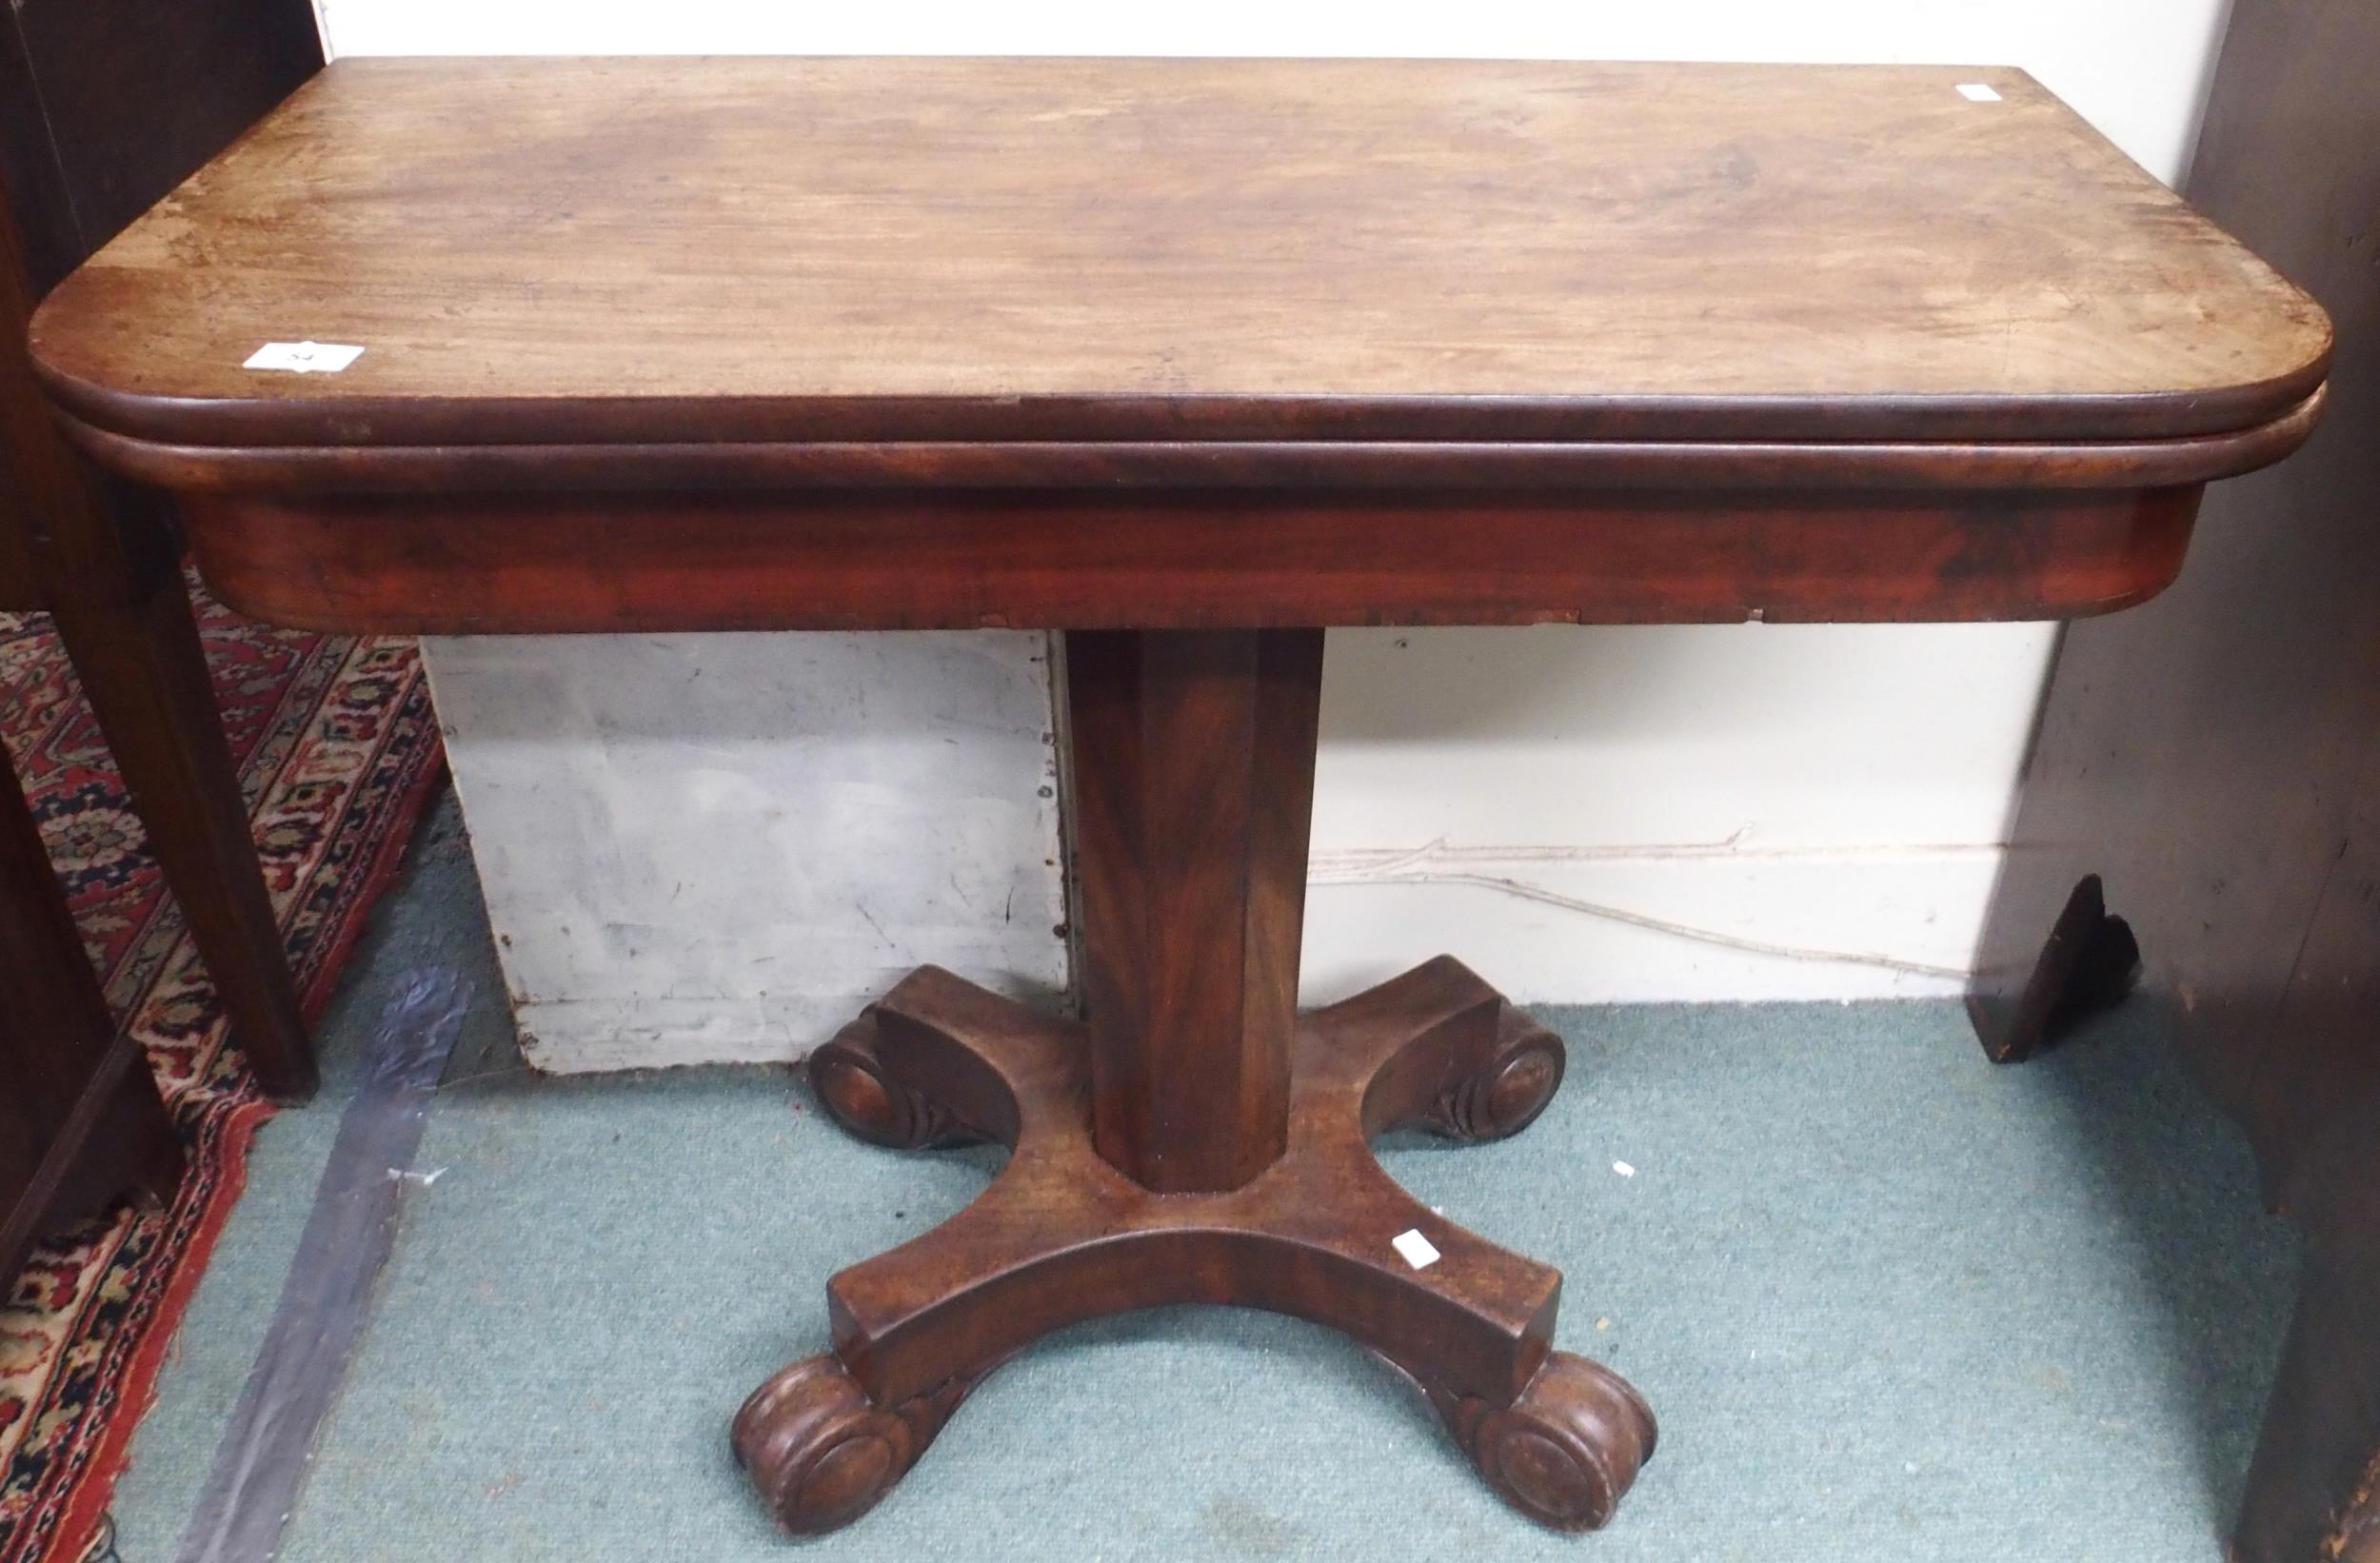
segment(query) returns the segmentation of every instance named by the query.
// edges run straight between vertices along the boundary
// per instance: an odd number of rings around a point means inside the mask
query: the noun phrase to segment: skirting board
[[[1456,953],[1525,1002],[1658,1002],[1690,992],[1705,1002],[1954,996],[1998,854],[1984,847],[1925,853],[1793,855],[1699,861],[1623,857],[1551,868],[1524,858],[1400,853],[1405,878],[1355,879],[1326,860],[1309,892],[1306,1002],[1321,1004],[1439,953]],[[539,1068],[564,1073],[647,1067],[660,1063],[790,1061],[804,1056],[908,969],[899,962],[856,967],[837,991],[752,999],[610,997],[515,1003],[526,1053]],[[950,954],[941,962],[1022,999],[1055,1010],[1066,1002],[1060,986]],[[1735,913],[1718,927],[1677,922],[1724,895]],[[1762,926],[1795,925],[1812,943],[1775,947],[1758,938]],[[1810,928],[1812,906],[1835,909],[1825,928]]]

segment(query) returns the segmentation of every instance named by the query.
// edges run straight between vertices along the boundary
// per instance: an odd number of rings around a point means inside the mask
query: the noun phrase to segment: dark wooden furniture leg
[[[281,1101],[303,1100],[315,1093],[319,1075],[280,928],[256,853],[249,814],[225,732],[169,529],[147,497],[125,493],[116,515],[85,514],[64,524],[102,534],[35,545],[75,565],[73,581],[51,591],[50,609],[233,1028],[265,1093]],[[105,556],[98,571],[89,568],[93,553]]]
[[[1303,1019],[1295,1010],[1321,654],[1319,630],[1070,633],[1066,644],[1089,1019],[1052,1019],[929,966],[910,976],[810,1059],[817,1095],[848,1130],[902,1149],[985,1138],[1009,1146],[1011,1160],[982,1197],[940,1228],[829,1281],[834,1353],[792,1364],[756,1391],[735,1420],[733,1447],[781,1522],[794,1533],[824,1533],[856,1519],[891,1488],[977,1381],[1048,1330],[1117,1312],[1184,1301],[1260,1307],[1330,1324],[1370,1346],[1418,1382],[1492,1488],[1531,1517],[1566,1530],[1601,1525],[1655,1448],[1655,1420],[1636,1392],[1602,1366],[1551,1349],[1560,1276],[1449,1223],[1398,1189],[1369,1154],[1370,1138],[1404,1126],[1478,1141],[1517,1133],[1544,1108],[1563,1078],[1562,1044],[1458,963],[1446,958]],[[1417,1267],[1395,1243],[1417,1232],[1439,1256]]]
[[[0,1008],[0,1291],[13,1279],[29,1247],[46,1232],[90,1215],[129,1189],[161,1200],[170,1196],[182,1170],[181,1148],[138,1046],[114,1026],[8,758],[0,751],[0,973],[6,973],[7,999]]]

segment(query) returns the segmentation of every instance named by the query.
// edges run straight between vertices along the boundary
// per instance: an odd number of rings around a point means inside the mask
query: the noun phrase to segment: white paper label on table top
[[[366,349],[361,346],[327,344],[306,341],[294,343],[267,343],[244,362],[243,367],[297,372],[339,372],[350,366]]]
[[[1410,1229],[1392,1238],[1392,1245],[1413,1269],[1420,1270],[1438,1260],[1441,1256],[1439,1251],[1417,1229]]]
[[[2001,95],[1988,84],[1959,84],[1955,89],[1968,100],[1980,103],[2001,101]]]

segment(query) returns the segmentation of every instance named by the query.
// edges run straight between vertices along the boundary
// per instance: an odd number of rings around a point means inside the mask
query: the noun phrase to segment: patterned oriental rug
[[[257,1092],[152,859],[108,750],[45,617],[0,615],[0,738],[15,762],[114,1011],[142,1040],[188,1153],[188,1172],[169,1207],[143,1214],[129,1209],[52,1239],[0,1298],[0,1563],[79,1559],[94,1538],[180,1316],[244,1181],[248,1144],[273,1108]],[[198,595],[202,636],[308,1020],[321,1012],[371,902],[395,872],[412,825],[442,771],[443,755],[426,682],[410,641],[347,639],[272,629],[242,619]]]

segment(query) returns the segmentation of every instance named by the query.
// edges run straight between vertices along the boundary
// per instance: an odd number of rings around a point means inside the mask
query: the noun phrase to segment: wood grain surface
[[[1323,653],[1322,632],[1311,630],[1200,633],[1072,632],[1063,637],[1076,912],[1084,929],[1077,969],[1088,1031],[1094,1143],[1101,1155],[1145,1188],[1164,1194],[1228,1190],[1251,1181],[1285,1151]]]
[[[1129,60],[365,60],[337,63],[63,285],[34,325],[34,352],[53,389],[86,423],[163,445],[404,445],[851,440],[2117,440],[2234,432],[2283,416],[2320,384],[2330,336],[2319,307],[2160,186],[2020,70],[1987,68]],[[268,373],[241,366],[262,343],[304,338],[365,347],[344,373]]]
[[[1274,628],[1363,624],[2036,620],[2104,614],[2149,599],[2180,570],[2201,490],[2187,486],[2144,492],[1835,495],[1755,489],[1725,494],[1304,496],[1252,493],[592,494],[192,496],[182,509],[203,570],[221,601],[268,622],[333,631],[433,634],[651,632],[704,629]]]

